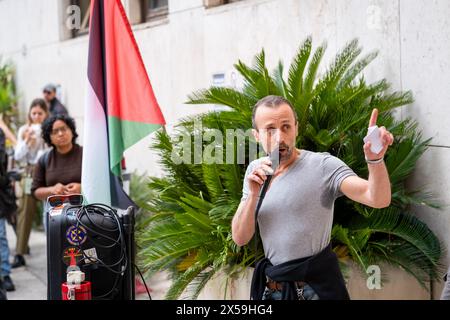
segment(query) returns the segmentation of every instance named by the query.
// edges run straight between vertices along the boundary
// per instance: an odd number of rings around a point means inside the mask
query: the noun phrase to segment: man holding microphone
[[[267,157],[258,159],[250,163],[245,174],[242,199],[232,222],[232,235],[236,245],[243,246],[251,240],[255,232],[255,210],[258,204],[260,190],[269,175],[273,175],[260,208],[257,220],[266,258],[257,263],[252,281],[251,298],[255,300],[280,300],[349,299],[344,280],[339,268],[337,258],[330,245],[334,203],[335,199],[343,195],[353,200],[374,208],[381,208],[389,206],[391,199],[391,189],[388,173],[383,160],[385,153],[394,140],[393,136],[383,127],[376,127],[378,113],[377,108],[373,110],[369,125],[370,129],[376,129],[364,146],[364,150],[369,172],[368,180],[360,178],[343,162],[337,158],[326,153],[318,153],[297,149],[295,145],[298,129],[297,114],[288,100],[277,96],[268,96],[257,102],[253,109],[252,120],[254,138],[263,145],[265,152],[270,153],[277,148],[279,153],[279,166],[273,170],[271,161]]]

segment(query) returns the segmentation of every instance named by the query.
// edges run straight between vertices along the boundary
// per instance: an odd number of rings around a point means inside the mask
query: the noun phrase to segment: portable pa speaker
[[[86,280],[91,282],[92,300],[134,300],[135,296],[134,277],[134,207],[129,207],[125,213],[119,215],[116,210],[104,205],[82,205],[83,199],[81,195],[72,195],[68,196],[53,196],[48,198],[45,211],[47,226],[47,252],[48,300],[62,300],[61,286],[66,280],[66,270],[70,264],[71,256],[75,257],[77,264],[81,271],[85,273]]]

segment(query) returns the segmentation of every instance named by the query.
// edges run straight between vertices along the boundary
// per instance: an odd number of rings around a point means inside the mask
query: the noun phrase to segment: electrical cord
[[[97,258],[88,257],[83,253],[86,259],[92,262],[96,262],[98,261],[104,266],[114,272],[118,272],[110,269],[112,267],[114,267],[121,263],[126,257],[125,240],[124,242],[122,231],[119,226],[121,225],[117,218],[116,221],[119,227],[119,228],[114,230],[119,230],[119,236],[118,240],[116,240],[96,231],[84,224],[81,220],[80,215],[77,214],[77,227],[80,225],[91,232],[99,236],[114,242],[114,244],[109,246],[105,246],[98,243],[93,239],[91,237],[90,241],[97,247],[108,249],[112,248],[117,244],[121,244],[121,255],[120,260],[112,264],[108,265],[101,260]],[[94,221],[90,220],[93,225],[97,227],[98,226]],[[127,266],[127,260],[124,268],[125,270]],[[118,273],[122,273],[121,269]]]
[[[107,249],[111,249],[119,245],[121,249],[120,257],[117,261],[107,264],[97,257],[87,256],[79,243],[77,245],[84,259],[103,267],[115,275],[114,283],[111,289],[107,292],[101,295],[93,296],[93,298],[99,299],[107,297],[117,290],[119,282],[128,266],[128,260],[126,254],[126,247],[123,228],[118,215],[114,209],[104,204],[91,204],[80,207],[75,214],[76,220],[76,227],[82,226],[83,227],[92,234],[96,235],[101,238],[110,242],[112,244],[104,245],[100,244],[91,238],[90,241],[97,247]],[[90,216],[94,214],[101,214],[106,219],[110,219],[115,220],[117,227],[109,229],[99,225],[92,220]],[[95,230],[100,230],[106,232],[118,232],[119,234],[116,240],[105,234]],[[92,228],[83,223],[81,219],[85,216],[94,228]]]
[[[82,226],[87,230],[94,234],[102,237],[113,242],[114,243],[108,246],[102,245],[98,243],[92,238],[90,239],[91,241],[95,246],[107,249],[113,248],[114,246],[119,244],[120,245],[121,238],[121,234],[120,233],[118,238],[119,239],[114,239],[96,231],[84,224],[78,216],[77,217],[77,224],[81,225]],[[97,226],[89,217],[89,211],[86,211],[87,217],[90,222],[94,225]],[[117,229],[112,229],[108,231],[113,232],[114,232],[118,230],[120,231],[122,230],[115,228]],[[81,208],[80,210],[86,210],[85,208]],[[120,222],[116,221],[119,225],[120,227]]]
[[[152,300],[152,298],[146,283],[144,278],[141,272],[136,264],[132,263],[133,266],[135,267],[139,274],[141,278],[147,292],[149,299],[150,300]]]

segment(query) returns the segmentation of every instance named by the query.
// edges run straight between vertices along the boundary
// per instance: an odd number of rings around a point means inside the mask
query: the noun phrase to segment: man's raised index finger
[[[377,121],[378,113],[378,109],[374,108],[376,109],[373,109],[370,120],[369,125],[369,127],[375,126]]]

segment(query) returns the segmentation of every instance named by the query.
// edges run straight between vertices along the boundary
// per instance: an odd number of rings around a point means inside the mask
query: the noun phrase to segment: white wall
[[[274,67],[279,58],[287,64],[304,38],[311,33],[316,46],[326,39],[328,43],[327,61],[352,38],[359,38],[366,52],[379,49],[379,56],[366,71],[367,80],[376,80],[385,77],[392,83],[394,90],[413,90],[416,102],[399,113],[400,117],[412,116],[419,122],[425,137],[434,137],[433,145],[422,159],[411,186],[427,185],[447,205],[450,201],[449,188],[450,132],[447,128],[450,96],[450,26],[447,21],[450,14],[450,0],[345,0],[248,0],[205,10],[202,0],[169,0],[169,17],[162,22],[134,25],[135,35],[157,97],[170,129],[180,118],[207,109],[203,107],[184,105],[187,95],[193,91],[210,86],[213,73],[230,71],[238,58],[249,64],[254,55],[264,46],[269,65]],[[17,67],[17,84],[21,95],[20,106],[24,111],[32,99],[40,95],[42,86],[48,82],[60,83],[64,90],[64,101],[77,121],[80,133],[83,127],[83,108],[88,36],[61,41],[61,2],[57,0],[0,0],[0,55],[12,60]],[[152,140],[148,137],[126,152],[128,167],[156,175],[162,174],[156,164],[157,157],[147,148]],[[438,235],[446,248],[450,241],[448,207],[441,211],[417,207],[416,212]],[[443,263],[450,264],[450,256],[446,253]],[[441,288],[438,283],[435,292],[437,297]],[[134,0],[123,0],[127,7]]]

